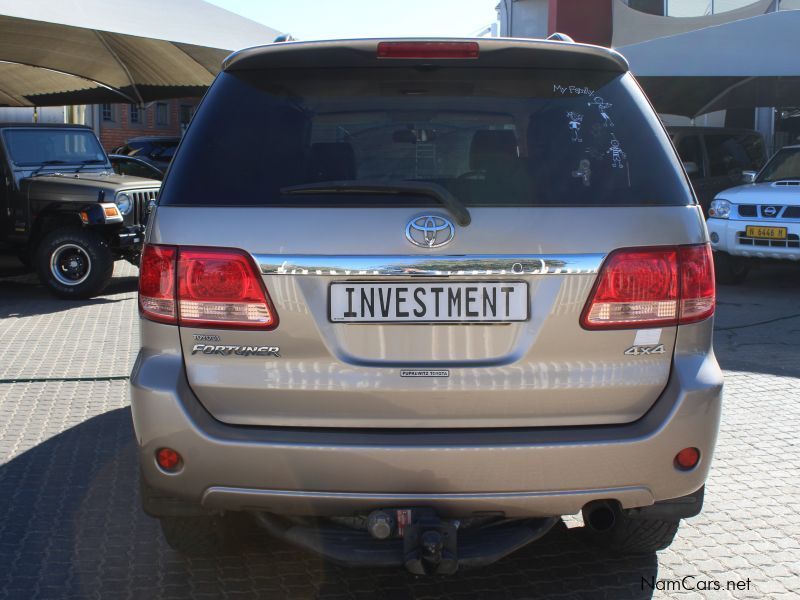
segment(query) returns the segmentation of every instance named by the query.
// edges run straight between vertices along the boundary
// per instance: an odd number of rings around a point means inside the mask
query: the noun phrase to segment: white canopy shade
[[[201,95],[219,71],[222,60],[233,50],[271,42],[279,32],[199,0],[82,0],[75,2],[60,0],[35,0],[23,3],[15,0],[0,0],[0,78],[0,104],[15,106],[38,106],[119,101],[140,103],[165,98]]]
[[[762,15],[617,48],[629,61],[631,68],[659,112],[693,117],[716,110],[762,106],[800,106],[800,10],[789,10]]]

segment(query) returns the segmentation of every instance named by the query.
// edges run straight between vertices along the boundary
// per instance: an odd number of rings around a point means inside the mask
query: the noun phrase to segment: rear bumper
[[[542,517],[577,513],[589,501],[603,499],[618,500],[623,508],[643,507],[662,500],[688,495],[703,486],[710,465],[720,417],[722,376],[713,354],[692,344],[710,336],[711,322],[681,328],[685,353],[676,353],[669,385],[647,415],[633,423],[609,426],[503,430],[385,431],[237,427],[215,421],[202,407],[187,384],[175,327],[147,327],[149,337],[138,357],[131,378],[132,411],[145,483],[159,493],[212,512],[227,510],[261,510],[282,514],[313,515],[347,515],[387,506],[433,506],[441,515],[463,516],[480,511],[501,511],[510,517]],[[178,474],[164,474],[154,462],[155,451],[164,445],[178,450],[186,461]],[[678,471],[672,463],[676,452],[689,445],[701,449],[701,463],[691,472]]]

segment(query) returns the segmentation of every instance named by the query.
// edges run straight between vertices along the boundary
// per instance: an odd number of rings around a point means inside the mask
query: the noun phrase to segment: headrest
[[[474,133],[470,150],[470,169],[478,171],[495,168],[499,162],[519,158],[516,134],[511,130],[479,130]]]
[[[310,170],[309,177],[312,182],[356,179],[356,166],[355,155],[351,144],[344,142],[320,142],[311,145],[310,158]]]

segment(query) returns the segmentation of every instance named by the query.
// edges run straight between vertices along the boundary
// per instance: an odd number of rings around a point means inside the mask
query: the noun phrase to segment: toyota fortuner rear
[[[415,573],[449,573],[461,565],[486,564],[543,535],[560,516],[582,512],[591,536],[613,548],[648,552],[668,546],[681,518],[698,513],[719,422],[721,375],[711,349],[714,296],[713,269],[704,221],[670,141],[620,55],[606,49],[561,41],[485,40],[371,40],[276,44],[231,55],[201,105],[171,167],[148,231],[140,272],[141,349],[131,379],[133,417],[140,449],[145,509],[161,521],[169,543],[185,552],[209,549],[229,540],[231,515],[241,514],[274,534],[348,565],[404,565]]]

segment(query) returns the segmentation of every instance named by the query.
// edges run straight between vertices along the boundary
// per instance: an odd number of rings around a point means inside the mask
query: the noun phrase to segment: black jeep
[[[124,259],[138,265],[146,218],[153,206],[160,186],[159,181],[115,174],[105,152],[91,129],[78,125],[36,124],[0,124],[0,245],[12,247],[25,265],[36,269],[41,280],[55,295],[68,298],[84,298],[99,294],[111,278],[114,261]]]

